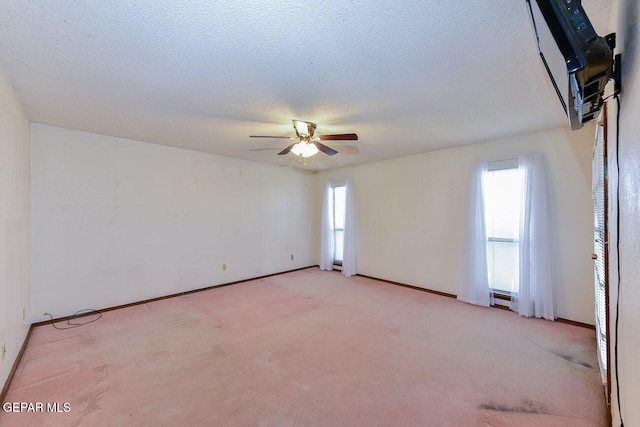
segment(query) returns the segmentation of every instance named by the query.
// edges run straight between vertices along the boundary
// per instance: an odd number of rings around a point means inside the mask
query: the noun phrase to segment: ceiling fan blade
[[[293,139],[292,137],[286,136],[277,136],[259,135],[250,135],[251,138],[274,138],[289,139]]]
[[[353,133],[348,133],[350,134],[339,134],[321,135],[316,137],[319,137],[321,141],[322,140],[358,140],[358,138],[357,134]]]
[[[337,151],[329,147],[318,142],[315,142],[316,147],[325,154],[329,156],[330,156],[334,155],[338,153]]]
[[[283,155],[288,154],[293,147],[297,143],[294,143],[289,146],[285,148],[285,149],[278,153],[278,155]]]

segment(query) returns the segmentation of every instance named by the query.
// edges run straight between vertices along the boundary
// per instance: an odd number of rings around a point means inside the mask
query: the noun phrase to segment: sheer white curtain
[[[550,251],[551,247],[548,217],[548,208],[546,184],[543,157],[539,154],[533,154],[519,157],[519,166],[522,187],[520,216],[519,275],[519,287],[518,292],[512,294],[511,309],[526,317],[541,317],[553,321],[556,317],[554,293],[554,284]]]
[[[334,246],[333,221],[333,212],[332,187],[330,182],[327,182],[325,186],[321,223],[321,253],[320,266],[321,270],[332,270],[334,258],[333,250]]]
[[[355,200],[354,187],[352,179],[347,179],[345,184],[346,190],[345,218],[344,233],[344,247],[342,269],[342,274],[348,277],[357,274],[357,226],[355,204]]]
[[[469,186],[466,219],[466,249],[463,259],[462,275],[457,297],[460,301],[483,306],[488,306],[492,304],[492,295],[489,285],[489,279],[487,259],[487,238],[485,216],[483,180],[487,169],[487,162],[474,163],[470,177]]]

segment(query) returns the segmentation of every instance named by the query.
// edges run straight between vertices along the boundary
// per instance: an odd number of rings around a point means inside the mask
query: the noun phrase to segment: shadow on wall
[[[622,53],[622,98],[623,104],[625,99],[624,92],[631,93],[633,84],[635,79],[629,79],[625,76],[633,76],[638,72],[637,68],[638,52],[638,34],[640,26],[638,12],[640,6],[638,0],[623,0],[620,5],[619,16],[619,23],[618,36],[622,35],[624,39],[618,39],[618,45],[621,49],[617,50]]]

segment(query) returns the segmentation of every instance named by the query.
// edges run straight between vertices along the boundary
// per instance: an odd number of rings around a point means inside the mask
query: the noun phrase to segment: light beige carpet
[[[471,306],[452,299],[360,277],[347,277],[313,268],[104,313],[103,319],[79,328],[59,332],[50,325],[35,328],[5,402],[43,403],[43,411],[10,413],[0,411],[0,426],[452,426],[605,426],[604,395],[597,366],[594,331],[570,325],[520,317],[509,311]],[[56,403],[58,412],[47,412],[46,404]]]

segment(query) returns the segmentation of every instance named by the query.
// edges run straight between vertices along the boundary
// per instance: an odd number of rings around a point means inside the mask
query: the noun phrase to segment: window
[[[469,200],[467,206],[467,247],[464,253],[463,269],[457,299],[462,301],[487,307],[498,299],[508,299],[510,308],[522,316],[544,318],[552,321],[556,318],[554,296],[555,282],[551,249],[553,237],[549,229],[547,190],[543,155],[539,154],[521,155],[512,161],[491,162],[478,162],[473,165],[469,182]]]
[[[498,162],[490,163],[484,177],[485,205],[485,216],[487,236],[487,257],[489,277],[489,284],[495,293],[509,294],[518,292],[519,270],[519,225],[521,190],[520,175],[516,160],[512,162]]]
[[[334,248],[333,246],[334,261],[333,259],[334,264],[341,265],[343,260],[344,238],[345,210],[346,196],[346,188],[344,184],[332,186],[332,196],[333,236]]]
[[[609,353],[608,343],[610,336],[609,327],[609,274],[607,268],[609,256],[608,247],[605,240],[609,232],[608,228],[609,216],[608,210],[609,196],[607,189],[608,184],[607,169],[608,158],[607,149],[607,105],[604,104],[603,123],[598,125],[592,164],[592,178],[594,206],[594,268],[595,289],[596,339],[600,364],[603,383],[607,386],[607,398],[610,398],[611,390],[611,382],[610,373],[608,369]]]
[[[347,278],[357,273],[357,228],[355,212],[355,204],[352,179],[347,179],[341,182],[326,182],[322,206],[320,250],[320,270],[332,270],[337,266]]]

